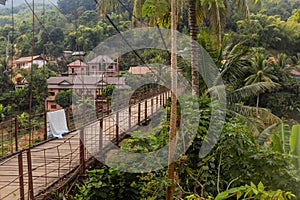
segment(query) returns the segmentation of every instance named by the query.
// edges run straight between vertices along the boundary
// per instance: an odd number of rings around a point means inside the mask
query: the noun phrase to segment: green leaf
[[[290,153],[295,156],[296,156],[295,161],[296,167],[299,168],[300,166],[300,125],[293,125],[292,129],[292,133],[290,139]]]
[[[259,192],[260,191],[264,191],[264,186],[262,182],[259,182],[258,187]]]
[[[291,134],[289,125],[287,124],[281,124],[278,126],[279,134],[279,140],[281,148],[283,153],[288,153],[290,149],[289,142],[290,134]]]
[[[257,139],[257,143],[262,146],[266,143],[267,139],[269,138],[272,133],[273,130],[277,125],[278,124],[274,124],[270,126],[261,132],[258,138]]]
[[[227,189],[226,191],[219,193],[215,199],[216,200],[222,200],[228,197],[229,193],[229,192]]]
[[[237,194],[237,199],[241,199],[239,198],[244,194],[240,191],[238,191]]]

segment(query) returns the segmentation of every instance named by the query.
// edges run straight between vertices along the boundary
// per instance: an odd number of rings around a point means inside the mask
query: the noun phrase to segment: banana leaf
[[[295,161],[294,161],[297,168],[299,168],[300,166],[300,125],[294,125],[292,128],[292,133],[290,139],[290,154],[291,154],[295,156]]]

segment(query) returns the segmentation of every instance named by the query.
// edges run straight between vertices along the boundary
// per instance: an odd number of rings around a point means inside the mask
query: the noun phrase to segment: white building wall
[[[38,67],[43,67],[47,62],[43,60],[34,60],[33,63],[38,65]]]

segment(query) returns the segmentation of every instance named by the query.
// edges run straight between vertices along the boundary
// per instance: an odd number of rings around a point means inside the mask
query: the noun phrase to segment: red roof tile
[[[70,67],[87,67],[87,64],[85,63],[80,60],[77,60],[73,62],[68,64],[67,66]]]

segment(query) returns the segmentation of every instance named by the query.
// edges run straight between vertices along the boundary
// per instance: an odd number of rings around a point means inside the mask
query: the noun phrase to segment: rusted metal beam
[[[23,161],[22,152],[19,152],[18,157],[18,163],[19,179],[19,184],[20,196],[20,200],[25,200],[24,188],[24,184],[23,169]]]
[[[145,122],[147,122],[147,116],[148,118],[147,113],[147,102],[148,100],[146,98],[145,103],[145,114],[144,112],[145,116]]]
[[[18,120],[16,116],[15,121],[15,149],[17,153],[19,149],[18,146]]]
[[[102,154],[103,146],[103,117],[104,116],[100,117],[99,122],[100,129],[99,136],[99,153]]]
[[[85,154],[84,139],[84,128],[81,128],[80,131],[80,176],[85,176]]]
[[[28,148],[27,151],[27,157],[28,173],[28,187],[29,199],[34,199],[34,192],[33,183],[32,168],[31,152],[31,148]]]
[[[130,104],[128,110],[129,108],[128,112],[129,110],[128,124],[129,129],[131,129],[131,112],[132,114],[131,110],[131,106]]]
[[[48,127],[47,120],[47,112],[44,112],[44,116],[43,114],[44,118],[44,140],[47,140],[47,135],[48,137],[47,130],[47,125]]]
[[[140,125],[141,119],[141,103],[138,103],[138,125]]]
[[[119,144],[119,112],[116,112],[116,143]]]

